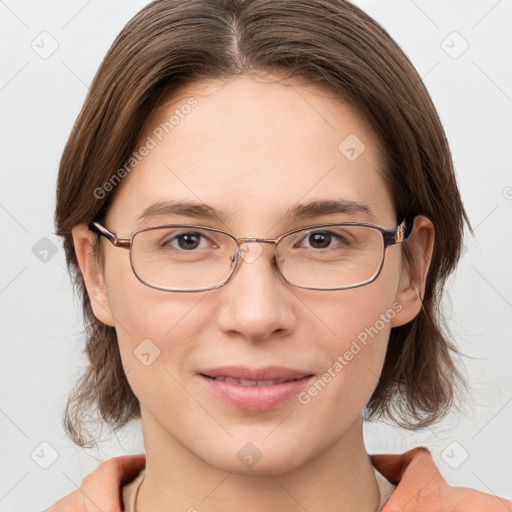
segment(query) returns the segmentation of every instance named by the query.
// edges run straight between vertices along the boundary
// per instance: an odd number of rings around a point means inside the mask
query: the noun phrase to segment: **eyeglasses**
[[[285,281],[295,287],[316,290],[340,290],[364,286],[374,281],[379,275],[383,266],[386,248],[402,242],[410,236],[414,223],[414,218],[406,218],[394,229],[387,230],[377,225],[353,222],[315,225],[292,230],[273,239],[248,237],[238,238],[222,230],[206,226],[179,224],[162,225],[140,229],[132,233],[130,238],[121,238],[97,222],[90,223],[89,229],[104,237],[116,247],[128,249],[132,268],[135,275],[143,284],[160,290],[185,292],[204,291],[219,288],[226,284],[239,266],[242,259],[250,263],[263,252],[261,246],[256,248],[256,256],[249,256],[247,244],[275,244],[275,263]]]

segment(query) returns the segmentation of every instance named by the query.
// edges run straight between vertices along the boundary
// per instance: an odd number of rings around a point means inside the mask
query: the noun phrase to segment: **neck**
[[[376,512],[379,502],[379,493],[372,464],[364,446],[362,431],[362,421],[360,416],[336,443],[315,457],[290,470],[283,472],[278,471],[259,474],[238,474],[215,468],[192,453],[174,439],[156,423],[147,412],[143,416],[143,423],[146,457],[146,474],[137,497],[136,512],[162,512],[177,511],[200,512],[232,512],[236,511],[255,512],[281,510],[292,512],[303,512],[307,510],[321,510],[325,512],[346,512],[356,510],[363,512]]]

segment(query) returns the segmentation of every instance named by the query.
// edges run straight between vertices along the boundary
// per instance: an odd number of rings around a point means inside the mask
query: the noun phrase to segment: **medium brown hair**
[[[364,411],[366,419],[389,418],[409,430],[428,425],[444,417],[453,404],[462,379],[452,357],[457,350],[447,336],[439,310],[439,301],[447,277],[454,268],[460,254],[464,221],[469,225],[456,184],[450,150],[438,114],[420,77],[402,50],[379,24],[354,5],[342,0],[158,0],[143,8],[122,30],[101,64],[65,148],[60,165],[55,219],[58,233],[62,237],[68,265],[82,299],[87,332],[86,351],[90,363],[69,398],[63,419],[65,431],[79,446],[90,446],[94,439],[86,436],[86,415],[95,410],[115,431],[140,415],[140,405],[124,374],[115,329],[95,319],[74,251],[71,229],[76,225],[103,219],[115,192],[98,199],[94,191],[103,186],[128,159],[160,98],[182,84],[204,78],[229,78],[245,73],[280,72],[326,86],[358,111],[371,126],[385,153],[386,168],[382,171],[391,192],[398,220],[412,212],[430,217],[435,229],[435,243],[421,311],[412,322],[392,329],[383,369],[377,386]]]

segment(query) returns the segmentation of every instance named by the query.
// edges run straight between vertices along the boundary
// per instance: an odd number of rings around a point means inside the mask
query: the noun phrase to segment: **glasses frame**
[[[350,222],[317,224],[294,229],[282,234],[276,238],[237,237],[223,230],[207,226],[186,224],[166,224],[142,228],[132,232],[129,238],[122,238],[99,223],[94,221],[89,224],[89,229],[100,237],[106,238],[113,246],[129,250],[129,257],[132,270],[139,281],[149,287],[163,291],[190,292],[206,291],[220,288],[228,283],[237,270],[243,257],[241,255],[241,245],[249,243],[266,243],[275,245],[274,254],[280,274],[285,281],[292,286],[305,289],[327,291],[350,289],[367,285],[375,281],[381,273],[385,260],[386,248],[401,243],[409,237],[413,229],[415,216],[407,216],[395,228],[387,229],[377,225],[369,223]],[[383,251],[381,263],[377,271],[373,277],[354,285],[332,288],[326,288],[297,285],[291,282],[283,275],[276,252],[278,242],[287,236],[300,231],[324,227],[332,227],[357,226],[371,228],[381,233],[383,241]],[[134,237],[139,233],[169,227],[196,228],[223,234],[231,238],[236,244],[236,250],[232,264],[232,269],[228,276],[220,283],[213,286],[193,289],[178,289],[160,286],[149,283],[139,276],[133,265],[131,249]]]

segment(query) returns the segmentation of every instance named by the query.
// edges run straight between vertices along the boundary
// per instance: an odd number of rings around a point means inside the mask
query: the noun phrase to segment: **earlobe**
[[[407,323],[414,319],[421,310],[425,289],[426,280],[430,266],[432,256],[434,241],[434,228],[432,222],[427,217],[421,216],[417,216],[415,220],[413,231],[406,243],[410,256],[410,265],[402,264],[402,272],[398,290],[396,300],[402,307],[399,313],[396,314],[391,324],[393,328]]]
[[[95,243],[95,235],[88,228],[86,224],[80,224],[72,228],[72,233],[75,251],[81,272],[83,276],[86,288],[94,314],[98,320],[107,325],[111,326],[115,325],[107,293],[102,269],[95,256],[92,249]]]

